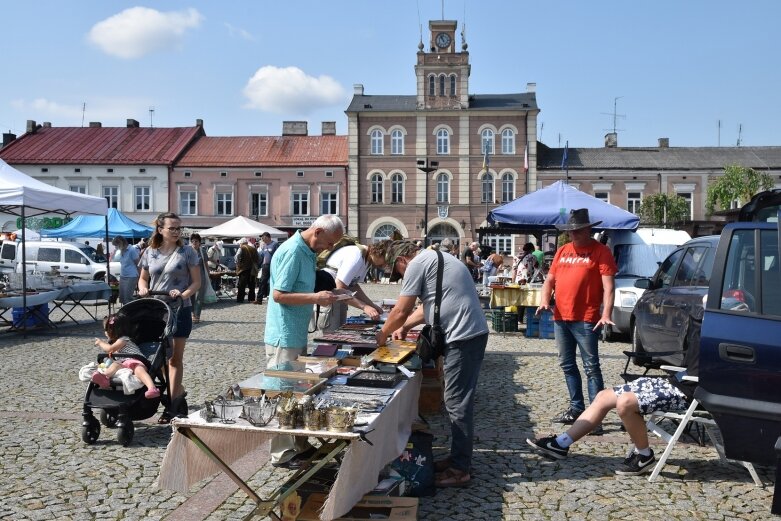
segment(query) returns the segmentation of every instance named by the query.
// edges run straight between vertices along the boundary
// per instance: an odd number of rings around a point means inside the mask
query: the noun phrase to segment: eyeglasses
[[[182,229],[181,227],[161,227],[162,229],[166,229],[173,233],[180,233]]]

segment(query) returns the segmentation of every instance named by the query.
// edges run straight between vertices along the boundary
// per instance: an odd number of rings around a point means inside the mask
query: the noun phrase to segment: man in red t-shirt
[[[592,238],[592,227],[602,222],[590,222],[588,208],[572,210],[567,224],[556,226],[559,230],[567,232],[570,241],[557,251],[544,284],[538,312],[552,309],[554,314],[554,330],[558,352],[559,364],[564,373],[570,399],[569,408],[552,421],[571,425],[585,409],[581,375],[576,362],[576,347],[579,347],[587,382],[589,401],[593,402],[598,392],[604,388],[598,353],[598,329],[606,324],[613,325],[611,318],[613,306],[614,278],[617,268],[612,255],[607,247]],[[555,289],[555,306],[551,306],[551,296]]]

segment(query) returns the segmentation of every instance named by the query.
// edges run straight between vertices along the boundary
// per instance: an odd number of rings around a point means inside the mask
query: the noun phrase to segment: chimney
[[[3,133],[2,142],[2,148],[6,146],[16,139],[16,135],[10,132],[6,133]]]
[[[201,127],[203,127],[203,119],[196,119],[196,126]]]
[[[669,138],[659,138],[658,141],[658,147],[661,148],[669,148]]]
[[[364,95],[364,88],[363,84],[354,84],[354,95]]]
[[[43,122],[42,127],[45,128],[51,128],[51,122]]]
[[[536,91],[536,82],[531,82],[527,83],[527,89],[526,89],[528,93],[535,93]]]
[[[321,135],[336,135],[336,121],[322,121],[322,128]]]
[[[139,128],[139,126],[140,126],[138,121],[134,119],[127,119],[126,124],[127,128]]]
[[[27,120],[26,125],[26,132],[29,133],[33,133],[37,130],[36,121],[34,120]]]
[[[285,136],[289,135],[292,136],[307,136],[308,134],[307,121],[283,121],[283,126],[282,135]]]
[[[92,128],[101,128],[102,126],[101,122],[89,122],[89,127]]]
[[[605,135],[605,147],[610,148],[615,148],[618,146],[617,139],[617,133],[613,132],[612,132]]]

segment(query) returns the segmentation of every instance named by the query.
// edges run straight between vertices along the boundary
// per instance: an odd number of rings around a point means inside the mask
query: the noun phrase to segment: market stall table
[[[71,285],[61,289],[57,297],[53,300],[54,306],[53,311],[57,309],[62,311],[65,315],[57,322],[61,323],[69,317],[74,323],[78,323],[77,319],[70,314],[75,310],[79,308],[83,310],[94,320],[98,320],[97,315],[97,307],[100,305],[110,305],[111,289],[108,283],[100,281],[89,281]],[[95,306],[95,313],[91,312],[86,306]]]
[[[490,305],[491,308],[503,308],[508,306],[529,307],[535,307],[539,306],[541,297],[541,288],[504,287],[504,288],[491,288]]]
[[[336,480],[330,491],[321,515],[322,520],[334,519],[345,514],[368,492],[376,485],[380,470],[404,451],[410,434],[412,421],[417,417],[417,407],[422,377],[420,371],[414,377],[399,384],[395,394],[382,410],[360,431],[341,433],[300,429],[279,429],[275,420],[267,427],[255,427],[241,419],[236,424],[208,423],[197,412],[184,419],[175,419],[172,423],[173,435],[163,458],[158,485],[163,489],[186,492],[190,486],[220,470],[224,472],[257,504],[251,515],[269,515],[278,519],[273,510],[321,467],[333,459],[346,448]],[[293,477],[294,485],[283,492],[278,489],[268,500],[261,499],[229,466],[248,452],[262,445],[268,446],[272,437],[280,434],[314,437],[322,443],[317,457],[321,458],[317,464],[300,468]]]
[[[52,302],[57,298],[61,291],[60,289],[26,294],[26,303],[27,309],[26,316],[21,317],[21,323],[22,327],[18,327],[13,324],[13,315],[11,321],[5,316],[8,311],[17,308],[22,308],[25,304],[25,300],[23,296],[16,296],[0,298],[0,320],[3,324],[11,327],[11,329],[27,329],[25,327],[27,316],[32,316],[39,320],[41,324],[53,328],[57,326],[49,319],[48,312],[45,315],[39,308],[39,306]]]

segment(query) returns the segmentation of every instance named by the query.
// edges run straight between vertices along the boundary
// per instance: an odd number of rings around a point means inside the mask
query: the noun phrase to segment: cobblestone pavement
[[[465,489],[447,489],[420,501],[420,519],[554,520],[559,519],[705,519],[769,519],[773,475],[770,469],[758,468],[767,488],[756,487],[743,467],[720,464],[714,448],[693,443],[679,443],[659,479],[651,484],[643,477],[617,477],[612,470],[623,458],[629,443],[615,414],[607,417],[605,436],[589,437],[575,445],[568,460],[552,462],[531,453],[524,438],[558,432],[558,426],[548,420],[567,406],[565,383],[557,365],[553,340],[527,339],[518,334],[492,333],[479,384],[476,417],[477,434],[472,487]],[[0,334],[3,375],[0,388],[0,519],[31,520],[143,519],[196,520],[241,519],[252,510],[252,503],[222,474],[203,481],[186,494],[160,490],[155,486],[160,462],[171,434],[170,426],[159,426],[151,420],[136,423],[135,441],[125,450],[118,444],[113,430],[104,427],[97,444],[88,447],[81,440],[81,410],[85,385],[77,379],[78,368],[95,358],[93,339],[101,333],[99,323],[87,321],[81,314],[81,323],[31,335]],[[264,365],[261,345],[266,307],[222,301],[206,308],[187,345],[185,379],[191,406],[211,398],[231,384],[260,371]],[[240,465],[251,486],[263,496],[284,480],[287,474],[250,455]],[[618,383],[626,342],[600,344],[605,382]],[[443,454],[449,443],[444,415],[429,417],[436,435],[435,452]],[[396,297],[398,285],[366,285],[366,292],[377,299]],[[663,447],[655,440],[657,453]]]

